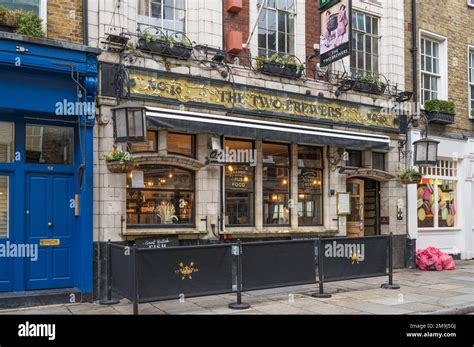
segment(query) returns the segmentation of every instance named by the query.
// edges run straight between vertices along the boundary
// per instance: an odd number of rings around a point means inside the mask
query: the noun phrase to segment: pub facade
[[[315,1],[244,1],[240,8],[231,1],[173,1],[158,12],[151,2],[127,0],[119,7],[89,8],[90,18],[98,18],[98,23],[89,22],[96,30],[97,38],[91,37],[104,51],[100,58],[100,90],[94,152],[94,234],[97,254],[104,254],[107,240],[132,243],[149,239],[157,242],[183,245],[242,240],[270,240],[332,236],[362,236],[395,234],[396,265],[402,266],[406,234],[405,188],[396,177],[405,165],[398,146],[403,136],[404,117],[398,114],[396,96],[404,89],[403,20],[382,6],[354,0],[347,24],[352,34],[352,54],[325,67],[320,64],[319,4]],[[139,110],[146,122],[146,139],[141,141],[118,141],[117,109],[128,104]],[[128,151],[135,160],[135,166],[122,173],[112,173],[103,155],[118,150]],[[268,71],[262,58],[274,55],[294,56],[298,62],[296,71]],[[99,278],[98,291],[104,291],[105,258],[97,256],[95,272]],[[380,76],[374,90],[362,88],[362,75]],[[393,5],[403,12],[403,4],[393,1]],[[91,16],[96,13],[109,12],[111,16]],[[160,34],[169,38],[161,41],[154,38]],[[119,44],[115,36],[128,38]],[[135,124],[133,131],[140,130],[143,124]],[[113,17],[112,24],[104,18]]]

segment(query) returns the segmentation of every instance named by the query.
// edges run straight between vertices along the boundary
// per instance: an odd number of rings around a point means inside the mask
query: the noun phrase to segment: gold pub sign
[[[388,130],[396,130],[400,128],[397,115],[383,112],[378,108],[367,105],[334,101],[325,101],[312,97],[239,85],[233,88],[231,83],[227,83],[211,80],[200,80],[179,75],[158,73],[154,71],[131,70],[129,76],[131,83],[130,92],[132,97],[145,97],[169,100],[181,104],[200,104],[227,109],[249,113],[283,116],[297,119],[302,117],[334,123],[348,123],[366,127],[384,128]]]

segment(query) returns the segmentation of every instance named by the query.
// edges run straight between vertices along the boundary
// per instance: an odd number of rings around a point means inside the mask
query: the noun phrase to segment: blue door
[[[9,175],[4,173],[0,173],[0,245],[1,249],[0,264],[0,291],[13,291],[13,273],[14,259],[8,256],[7,251],[9,247],[10,243],[14,243],[16,241],[13,237],[11,215],[12,198],[11,189],[12,177]]]
[[[73,266],[76,254],[74,238],[76,231],[74,212],[70,202],[73,197],[73,176],[46,173],[44,174],[26,174],[26,243],[38,245],[38,260],[28,259],[26,266],[26,290],[74,287],[75,277]]]

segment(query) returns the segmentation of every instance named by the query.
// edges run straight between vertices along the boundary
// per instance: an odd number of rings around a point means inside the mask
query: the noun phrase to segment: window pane
[[[152,2],[151,5],[151,16],[155,18],[161,18],[162,16],[161,12],[162,10],[161,2]]]
[[[195,136],[193,135],[186,134],[168,133],[168,153],[173,154],[178,154],[193,157],[195,156]]]
[[[129,144],[132,153],[149,152],[156,152],[157,150],[157,131],[147,131],[147,142],[134,142]]]
[[[226,192],[226,225],[254,225],[254,193],[239,192],[233,191]]]
[[[457,223],[456,222],[456,209],[457,205],[455,195],[456,188],[456,184],[454,181],[446,180],[438,180],[438,227],[455,227]]]
[[[363,14],[359,13],[357,13],[357,22],[358,22],[357,26],[359,30],[364,31],[365,31],[365,16]]]
[[[289,211],[288,206],[289,194],[269,193],[264,192],[263,198],[264,220],[264,225],[288,225],[290,220],[289,219]]]
[[[278,32],[278,52],[280,52],[284,54],[286,53],[286,37],[284,33],[280,32]]]
[[[298,169],[298,184],[299,194],[322,194],[322,171],[313,169]]]
[[[269,143],[263,143],[263,165],[276,165],[289,166],[289,146],[285,145]]]
[[[373,152],[372,155],[372,168],[375,169],[384,171],[385,169],[385,154],[383,153]]]
[[[0,162],[5,163],[9,163],[13,162],[14,154],[14,123],[6,122],[0,122]]]
[[[264,190],[270,190],[274,191],[276,190],[285,192],[289,192],[289,168],[279,167],[263,167],[263,186]]]
[[[9,176],[0,176],[0,238],[7,238],[9,235]]]
[[[258,38],[258,44],[259,48],[266,48],[267,46],[267,34],[265,30],[259,29]],[[263,55],[259,53],[259,56]]]
[[[73,164],[74,136],[74,129],[69,127],[30,125],[26,125],[26,163],[45,164],[60,164],[69,165]]]
[[[378,35],[378,22],[379,22],[378,18],[372,17],[372,31],[373,35]]]
[[[298,201],[298,221],[299,225],[303,226],[308,225],[323,225],[322,214],[322,205],[323,207],[322,199],[322,195],[308,194],[299,194]]]
[[[275,31],[277,30],[276,21],[276,14],[277,12],[273,10],[268,10],[267,13],[268,18],[268,22],[267,26],[268,30],[272,30]]]
[[[193,224],[194,196],[194,177],[193,173],[176,167],[152,166],[146,166],[142,168],[144,176],[144,183],[141,189],[132,188],[133,180],[133,173],[127,176],[127,223],[134,225],[139,224],[144,225]]]
[[[362,152],[360,151],[353,150],[349,150],[347,151],[349,155],[348,166],[359,167],[363,166],[362,165]]]
[[[268,34],[268,49],[274,51],[276,51],[276,32],[274,31],[269,31]]]
[[[298,145],[298,167],[303,168],[310,168],[308,167],[317,168],[322,168],[322,150],[320,147],[304,146]]]
[[[5,7],[12,10],[21,10],[27,12],[33,12],[37,14],[39,14],[39,10],[40,2],[42,0],[0,0],[0,7]]]
[[[434,188],[433,184],[426,182],[426,183],[418,185],[418,189],[417,194],[418,198],[417,203],[418,212],[417,210],[418,222],[418,227],[421,228],[430,227],[434,227],[435,201],[435,197]]]

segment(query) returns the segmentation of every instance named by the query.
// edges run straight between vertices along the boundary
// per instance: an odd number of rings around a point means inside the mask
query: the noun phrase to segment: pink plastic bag
[[[455,263],[453,257],[448,255],[449,254],[444,254],[440,257],[442,264],[442,266],[444,270],[455,270]]]
[[[448,270],[455,270],[455,265],[454,260],[452,257],[436,248],[431,246],[423,250],[419,249],[416,254],[416,262],[419,269],[423,271],[442,271],[443,269]]]

